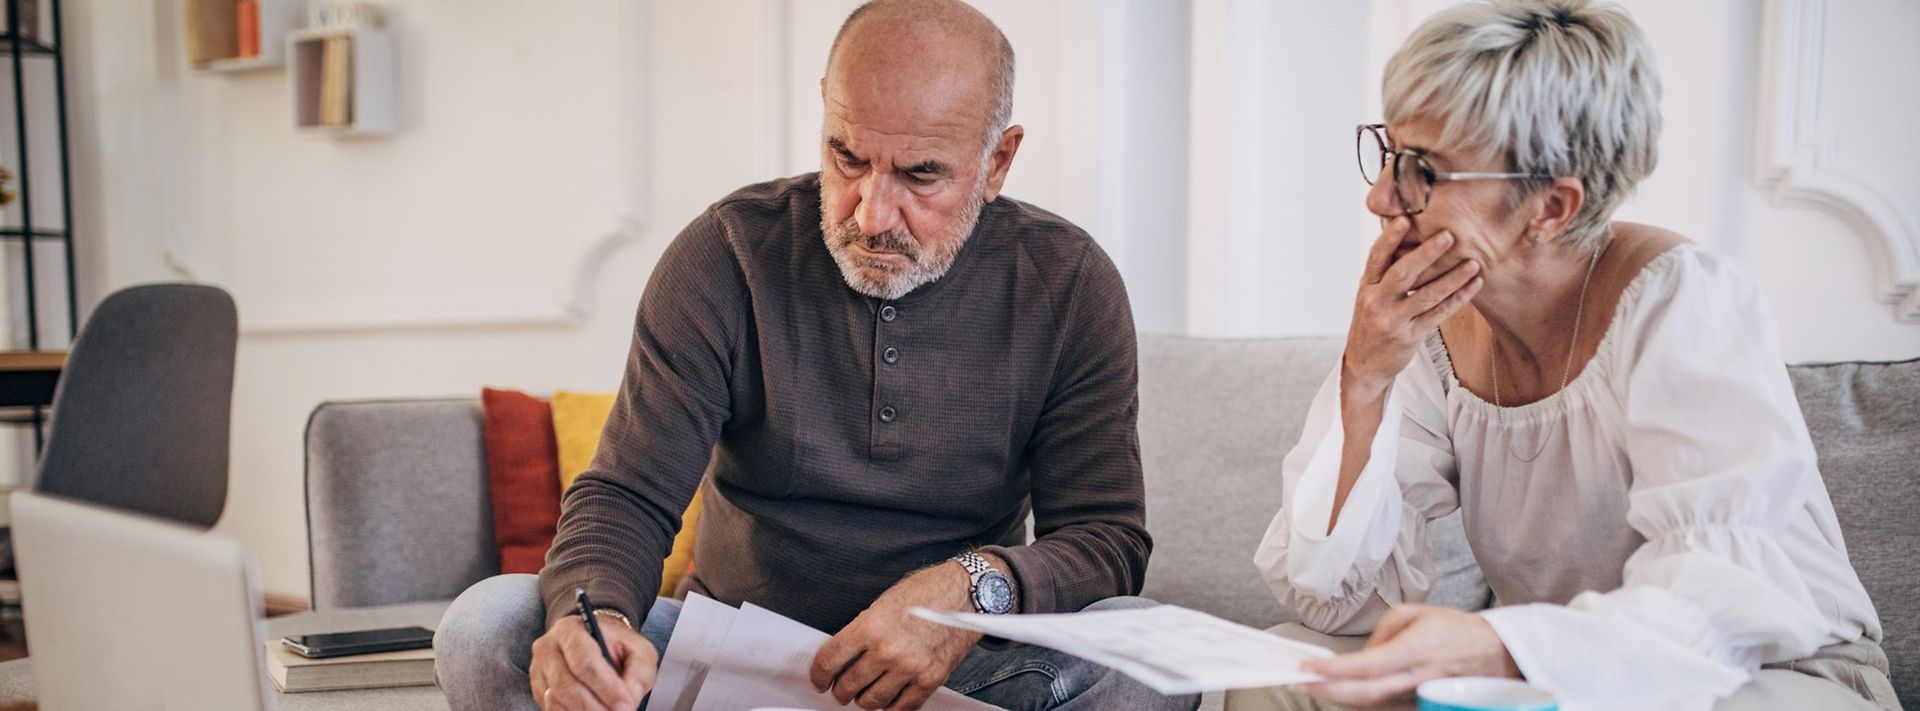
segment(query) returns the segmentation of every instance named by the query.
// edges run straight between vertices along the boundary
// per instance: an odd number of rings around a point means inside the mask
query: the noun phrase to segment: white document
[[[648,711],[742,711],[764,707],[838,710],[845,708],[830,695],[815,692],[808,673],[816,652],[830,636],[751,603],[738,610],[695,593],[689,595],[672,635],[655,689],[647,705]],[[999,711],[997,707],[976,701],[943,687],[922,708],[931,711]]]
[[[732,626],[739,611],[705,596],[693,593],[686,598],[670,639],[666,655],[661,661],[655,687],[651,692],[646,707],[649,711],[691,711],[698,693]]]
[[[1170,605],[1142,609],[1085,612],[1072,614],[998,615],[955,614],[916,609],[914,614],[932,621],[1014,641],[1056,649],[1120,671],[1164,694],[1184,694],[1319,681],[1319,676],[1300,671],[1299,664],[1311,658],[1333,656],[1331,650],[1283,638],[1192,610]]]

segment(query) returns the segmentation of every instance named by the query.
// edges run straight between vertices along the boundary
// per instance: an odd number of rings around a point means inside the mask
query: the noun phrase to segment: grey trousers
[[[528,676],[532,644],[545,630],[545,612],[535,575],[501,575],[477,583],[459,596],[445,614],[435,635],[436,676],[453,710],[535,709]],[[1165,697],[1123,674],[1046,648],[1006,643],[976,646],[949,678],[946,686],[973,698],[1012,710],[1094,711],[1107,709],[1174,710],[1190,711],[1198,706],[1198,696]],[[641,626],[641,633],[664,653],[679,612],[679,602],[660,599]],[[1149,607],[1158,604],[1142,598],[1114,598],[1090,605],[1087,610]]]
[[[1897,711],[1901,708],[1889,678],[1887,658],[1878,644],[1864,639],[1855,642],[1826,646],[1805,659],[1766,665],[1733,694],[1714,704],[1715,711],[1757,711],[1777,709],[1803,709],[1876,711],[1884,709]],[[1227,696],[1226,711],[1321,710],[1339,708],[1282,687],[1231,691]],[[1323,646],[1338,652],[1356,651],[1365,643],[1365,637],[1339,637],[1324,635],[1297,624],[1285,624],[1268,631],[1280,636]]]

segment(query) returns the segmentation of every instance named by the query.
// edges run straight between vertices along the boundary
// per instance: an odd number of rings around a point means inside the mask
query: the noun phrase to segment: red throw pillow
[[[560,510],[561,493],[556,484],[558,480],[557,447],[550,404],[519,391],[487,389],[482,390],[485,442],[494,533],[502,573],[538,573],[554,538]]]

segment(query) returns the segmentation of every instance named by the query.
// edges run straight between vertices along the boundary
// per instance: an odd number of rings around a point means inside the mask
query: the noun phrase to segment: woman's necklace
[[[1541,456],[1551,440],[1552,429],[1546,430],[1539,448],[1530,457],[1522,457],[1513,450],[1501,400],[1495,351],[1497,347],[1497,339],[1489,349],[1489,365],[1492,376],[1494,403],[1503,441],[1509,455],[1524,463],[1531,463]],[[1576,307],[1576,316],[1565,362],[1561,386],[1556,392],[1564,391],[1568,383],[1584,310],[1585,298],[1593,271],[1605,245],[1594,252],[1583,280]]]

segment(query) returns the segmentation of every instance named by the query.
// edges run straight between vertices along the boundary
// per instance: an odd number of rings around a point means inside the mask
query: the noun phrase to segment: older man
[[[653,596],[683,508],[704,486],[693,589],[728,603],[753,602],[834,634],[810,670],[816,688],[866,709],[916,709],[942,685],[1007,708],[1192,708],[1195,699],[1168,699],[1103,668],[1037,647],[980,643],[979,635],[933,625],[907,614],[915,606],[970,612],[1058,612],[1136,606],[1149,551],[1136,432],[1135,341],[1126,294],[1113,264],[1084,232],[1059,217],[999,195],[1025,131],[1010,124],[1014,54],[1002,33],[983,15],[956,0],[878,0],[852,13],[835,40],[823,86],[822,172],[748,187],[720,200],[688,226],[662,257],[641,302],[626,376],[594,463],[567,494],[558,536],[536,586],[532,576],[504,576],[479,583],[456,601],[439,630],[440,681],[456,708],[632,709],[650,687],[678,606]],[[613,663],[605,662],[573,606],[576,586],[600,603]],[[1026,542],[1029,511],[1039,537]]]

